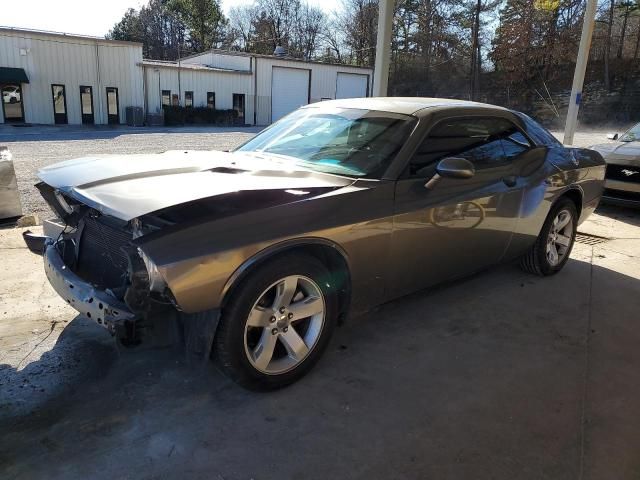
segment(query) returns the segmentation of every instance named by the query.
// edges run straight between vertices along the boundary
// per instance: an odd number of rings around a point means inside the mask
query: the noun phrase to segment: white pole
[[[573,144],[574,134],[576,129],[578,112],[582,97],[582,91],[593,31],[594,29],[597,0],[587,0],[587,5],[585,11],[581,37],[574,75],[570,100],[567,116],[564,135],[564,144],[569,145]]]
[[[394,0],[379,0],[379,9],[377,39],[375,65],[373,83],[373,96],[378,97],[387,96],[389,70],[391,41],[393,14]]]

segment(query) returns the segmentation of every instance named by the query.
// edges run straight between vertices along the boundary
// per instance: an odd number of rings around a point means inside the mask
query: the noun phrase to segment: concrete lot
[[[178,351],[120,349],[103,329],[66,306],[50,288],[43,273],[41,259],[25,249],[18,228],[0,231],[0,478],[144,478],[269,479],[274,478],[593,479],[640,479],[640,348],[640,212],[604,206],[579,231],[609,239],[594,245],[578,243],[563,273],[541,280],[507,264],[462,282],[404,298],[351,321],[338,330],[325,356],[308,378],[285,390],[268,394],[249,393],[232,384],[211,365],[189,366]],[[0,129],[0,143],[10,142],[27,208],[45,213],[30,187],[36,166],[86,154],[161,151],[170,148],[229,148],[253,134],[252,130],[164,130],[142,134],[124,129],[87,132],[52,128],[11,139]],[[578,135],[576,145],[600,142],[604,133]]]
[[[286,390],[263,395],[246,392],[227,380],[211,366],[187,366],[179,352],[119,350],[104,330],[79,316],[54,295],[41,272],[40,259],[22,247],[17,229],[0,231],[0,248],[4,267],[0,273],[0,453],[0,478],[159,478],[258,479],[284,478],[593,479],[637,479],[640,475],[640,385],[637,380],[640,363],[640,214],[607,206],[581,227],[581,231],[612,238],[595,246],[578,243],[564,272],[552,278],[536,278],[509,264],[456,284],[394,302],[340,327],[325,357],[307,378]]]

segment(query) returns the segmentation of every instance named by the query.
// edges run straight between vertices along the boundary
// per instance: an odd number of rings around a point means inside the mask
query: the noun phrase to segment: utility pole
[[[178,106],[180,106],[182,102],[181,85],[181,60],[180,43],[180,39],[178,39],[178,87],[179,93]]]
[[[587,0],[578,54],[574,74],[571,94],[564,135],[564,144],[569,145],[573,143],[574,136],[577,124],[577,117],[579,108],[582,98],[582,91],[593,31],[594,29],[597,0]]]
[[[394,1],[392,0],[379,0],[378,4],[379,8],[378,21],[378,27],[376,49],[375,63],[373,83],[373,97],[387,96],[390,58],[390,54]]]

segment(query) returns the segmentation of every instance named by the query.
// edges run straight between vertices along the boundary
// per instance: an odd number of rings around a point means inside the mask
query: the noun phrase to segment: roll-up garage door
[[[276,121],[287,114],[300,107],[309,103],[309,95],[310,71],[305,69],[278,67],[274,66],[272,72],[272,122]]]
[[[338,72],[337,74],[336,95],[336,99],[350,98],[367,97],[368,75]]]

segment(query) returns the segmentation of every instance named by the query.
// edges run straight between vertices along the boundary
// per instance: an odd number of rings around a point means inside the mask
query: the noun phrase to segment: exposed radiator
[[[121,248],[131,240],[131,234],[99,218],[93,218],[88,215],[84,219],[84,225],[81,238],[76,268],[76,272],[81,278],[94,284],[103,289],[109,288],[117,292],[121,288],[126,286],[128,271],[128,260]]]

